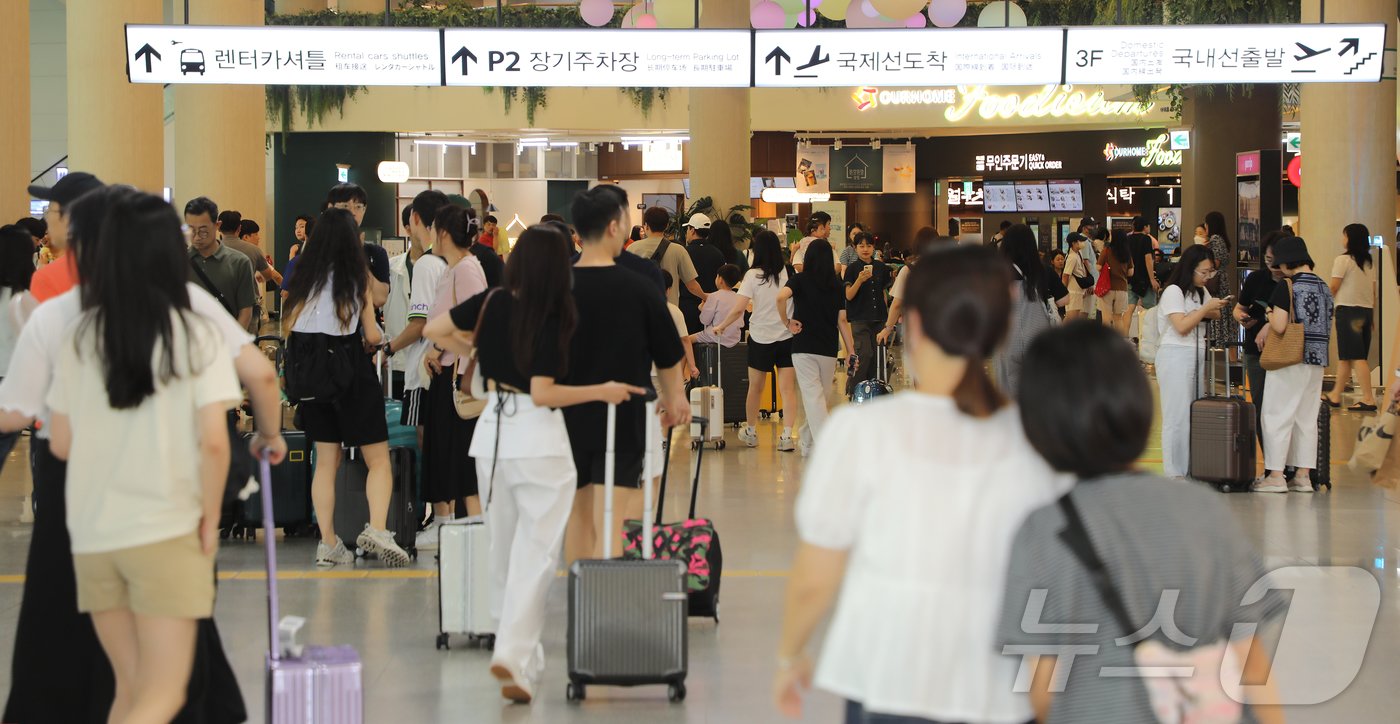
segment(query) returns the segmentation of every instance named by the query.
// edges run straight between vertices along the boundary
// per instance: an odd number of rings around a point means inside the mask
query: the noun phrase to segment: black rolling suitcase
[[[355,551],[358,557],[364,554],[356,545],[356,540],[369,520],[369,507],[366,492],[368,468],[357,448],[345,453],[336,474],[334,522],[335,531],[348,548]],[[412,558],[416,558],[416,537],[419,519],[415,506],[416,455],[410,447],[391,447],[389,453],[393,485],[386,525],[394,534],[395,542]]]
[[[312,522],[312,511],[310,491],[312,475],[311,455],[312,445],[303,431],[284,431],[282,435],[288,446],[286,460],[271,469],[274,509],[274,528],[284,528],[288,535],[293,535]],[[239,523],[247,529],[255,530],[263,526],[263,513],[260,490],[239,503],[240,508]],[[245,440],[252,438],[252,434],[245,436]]]
[[[579,560],[569,570],[567,641],[568,675],[567,697],[570,702],[584,700],[587,685],[633,686],[667,684],[670,701],[683,701],[688,667],[687,594],[685,565],[679,561],[654,560],[650,535],[643,538],[643,560],[612,560],[612,547],[616,529],[613,513],[614,464],[616,433],[616,406],[608,407],[603,540],[604,551],[602,560]],[[647,444],[643,474],[644,520],[652,519],[653,498],[651,489],[653,436],[659,432],[655,423],[655,392],[647,401]]]
[[[1329,492],[1332,488],[1331,475],[1331,432],[1330,427],[1332,410],[1327,402],[1323,401],[1320,406],[1318,430],[1319,437],[1318,448],[1318,460],[1312,476],[1312,486],[1315,491],[1325,485]]]

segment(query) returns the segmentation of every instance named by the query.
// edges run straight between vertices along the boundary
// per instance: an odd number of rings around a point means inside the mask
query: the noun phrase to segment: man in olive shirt
[[[665,240],[665,232],[670,220],[670,211],[661,207],[651,207],[644,212],[644,221],[650,236],[631,244],[624,253],[630,253],[642,258],[654,261],[680,283],[673,285],[666,294],[669,303],[679,305],[679,287],[683,286],[702,303],[708,296],[698,281],[698,275],[694,264],[684,245]],[[658,259],[653,259],[662,243],[667,246]]]
[[[252,265],[247,256],[226,246],[220,241],[217,227],[218,209],[216,204],[206,197],[199,197],[188,202],[184,210],[185,222],[190,229],[191,239],[190,259],[192,281],[209,291],[245,329],[251,322],[256,293]]]

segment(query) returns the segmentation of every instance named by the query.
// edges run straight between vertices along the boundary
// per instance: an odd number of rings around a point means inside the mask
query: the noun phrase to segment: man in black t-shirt
[[[1149,233],[1150,223],[1145,216],[1136,216],[1133,221],[1133,232],[1127,237],[1134,272],[1130,278],[1128,300],[1129,306],[1127,319],[1132,319],[1137,313],[1138,308],[1151,309],[1157,305],[1157,294],[1160,289],[1160,283],[1157,277],[1155,265],[1153,240]]]
[[[614,186],[599,186],[577,195],[572,205],[572,215],[581,240],[582,252],[575,266],[573,292],[579,319],[570,350],[567,385],[588,385],[614,381],[650,388],[653,364],[659,370],[657,381],[662,429],[689,423],[690,409],[682,382],[683,347],[664,298],[646,278],[615,264],[630,227],[626,224],[627,198],[624,191]],[[601,403],[589,403],[565,408],[564,414],[578,475],[578,489],[565,538],[565,567],[582,558],[597,558],[601,553],[599,526],[594,516],[595,490],[604,483],[607,407]],[[618,406],[615,476],[614,530],[601,532],[615,537],[614,554],[621,554],[621,521],[642,518],[641,477],[646,446],[646,426],[659,424],[646,418],[644,401],[636,399]]]
[[[707,241],[711,225],[710,219],[703,214],[696,213],[685,224],[687,250],[697,273],[697,281],[705,293],[713,293],[717,289],[715,280],[719,269],[725,262],[723,254]],[[693,335],[703,331],[704,327],[699,318],[699,310],[704,301],[683,287],[680,291],[678,306],[681,310],[686,323],[688,332]]]
[[[856,261],[847,266],[844,277],[847,318],[850,324],[855,346],[853,352],[857,356],[858,366],[849,372],[847,382],[847,395],[851,395],[857,384],[875,377],[876,371],[876,336],[881,330],[888,314],[885,291],[892,284],[893,276],[888,266],[873,258],[875,245],[871,234],[862,232],[855,236]]]

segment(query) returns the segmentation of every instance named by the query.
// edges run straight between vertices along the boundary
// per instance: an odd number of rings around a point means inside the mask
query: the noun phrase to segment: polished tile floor
[[[435,650],[437,608],[433,558],[425,555],[409,571],[385,572],[372,562],[344,572],[318,573],[311,564],[314,542],[303,538],[284,542],[279,551],[283,612],[307,616],[310,642],[354,644],[365,660],[367,722],[683,722],[738,723],[779,721],[769,702],[769,687],[786,575],[795,543],[792,508],[804,461],[794,453],[776,453],[777,423],[764,423],[757,450],[744,449],[731,431],[726,451],[706,454],[699,510],[717,520],[725,542],[722,624],[696,620],[691,624],[689,698],[681,705],[669,704],[661,688],[620,689],[592,688],[582,706],[564,701],[564,584],[553,588],[546,642],[549,667],[537,703],[530,708],[503,704],[487,671],[488,654],[457,642],[450,651]],[[1379,581],[1383,597],[1371,647],[1354,682],[1330,702],[1288,710],[1292,722],[1390,722],[1400,708],[1400,514],[1400,497],[1390,499],[1344,466],[1360,418],[1341,412],[1333,418],[1336,490],[1323,495],[1233,495],[1221,497],[1273,566],[1308,564],[1359,566]],[[262,663],[267,631],[261,545],[232,541],[220,553],[221,584],[216,615],[255,721],[261,721]],[[23,442],[8,461],[0,481],[0,685],[6,686],[30,527],[18,521],[27,475]],[[1296,622],[1305,644],[1317,650],[1341,629],[1366,623],[1341,615]],[[840,722],[840,701],[819,693],[809,700],[806,722]],[[1319,653],[1304,666],[1278,674],[1294,682],[1338,664]],[[670,519],[683,513],[684,496],[675,488],[667,503]],[[1160,450],[1147,450],[1142,466],[1157,468]],[[678,450],[674,470],[691,461],[689,450]],[[1353,600],[1335,600],[1339,613]]]

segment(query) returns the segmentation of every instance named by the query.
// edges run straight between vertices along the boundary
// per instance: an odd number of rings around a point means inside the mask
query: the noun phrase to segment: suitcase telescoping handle
[[[603,560],[612,559],[612,545],[615,534],[614,523],[614,494],[616,469],[617,405],[609,404],[607,413],[604,472],[604,527]],[[649,520],[652,512],[651,482],[652,466],[651,450],[655,437],[653,419],[656,414],[656,391],[649,389],[643,397],[646,404],[646,432],[643,473],[644,508],[643,521]],[[645,560],[652,558],[651,536],[643,534],[643,552]]]
[[[654,524],[658,527],[663,525],[664,506],[667,493],[670,456],[670,450],[666,449],[664,455],[660,487],[657,497],[657,503],[654,518]],[[695,519],[696,512],[698,488],[704,449],[704,443],[697,447],[694,475],[691,488],[688,519]],[[710,421],[706,417],[692,415],[691,420],[692,424],[697,424],[700,428],[700,441],[705,441]],[[667,441],[671,438],[674,427],[665,431]]]
[[[269,624],[269,647],[271,658],[275,661],[281,659],[278,628],[280,619],[279,612],[279,601],[277,585],[277,566],[275,556],[275,543],[270,463],[265,451],[259,458],[261,488],[260,492],[267,563],[267,593]]]

